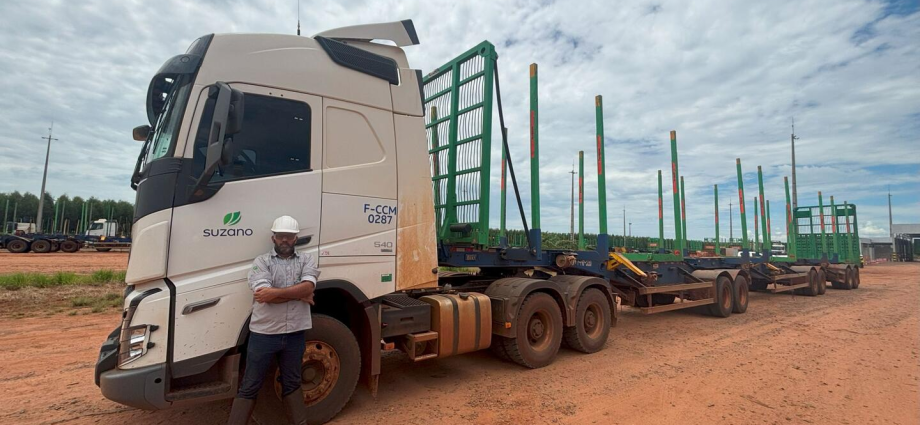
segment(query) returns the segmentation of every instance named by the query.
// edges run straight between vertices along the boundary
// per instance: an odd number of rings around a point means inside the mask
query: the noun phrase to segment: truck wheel
[[[60,251],[61,247],[60,248],[60,243],[55,241],[56,242],[52,242],[51,252],[56,252]]]
[[[857,289],[859,287],[860,283],[860,279],[859,268],[857,267],[852,268],[853,274],[853,281],[852,279],[853,285],[853,289]]]
[[[330,316],[315,314],[312,318],[313,329],[306,330],[306,347],[302,364],[302,387],[307,415],[307,424],[319,424],[327,422],[337,415],[350,399],[356,387],[361,367],[361,356],[358,344],[351,330],[340,321]],[[282,388],[278,379],[279,374],[276,370],[275,379],[275,392],[278,398],[273,403],[280,402]]]
[[[739,273],[734,280],[733,289],[734,292],[732,313],[740,314],[745,313],[748,307],[749,299],[748,300],[749,290],[749,286],[747,278]]]
[[[38,253],[47,253],[51,251],[52,245],[50,241],[42,239],[38,240],[32,241],[31,247],[32,251]]]
[[[817,282],[819,295],[823,295],[826,293],[827,289],[827,284],[826,280],[821,280],[822,272],[820,271],[816,272],[815,273],[815,279]],[[822,275],[825,277],[826,279],[826,275]]]
[[[604,346],[609,335],[611,323],[611,310],[606,296],[599,290],[595,288],[587,288],[580,296],[577,304],[575,318],[575,326],[564,328],[563,339],[570,348],[585,353],[593,353],[601,350]]]
[[[848,267],[847,267],[844,274],[844,281],[842,287],[842,289],[849,290],[853,289],[853,283],[852,285],[853,277],[852,269]]]
[[[802,295],[805,295],[813,297],[820,294],[819,273],[810,271],[808,275],[809,279],[808,280],[809,286],[805,288],[802,288]]]
[[[533,293],[524,300],[516,319],[516,338],[507,338],[504,342],[506,352],[512,361],[522,366],[533,369],[549,365],[554,359],[560,347],[563,330],[562,316],[558,306],[555,301],[550,295],[543,293]]]
[[[111,248],[95,248],[96,251],[101,252],[107,252],[111,251]]]
[[[719,276],[715,282],[715,303],[709,305],[710,314],[717,317],[728,317],[731,315],[733,306],[733,291],[731,279],[725,276]]]
[[[23,253],[28,252],[30,248],[30,244],[25,241],[17,239],[13,239],[7,243],[6,249],[12,253]]]
[[[66,240],[61,243],[61,250],[68,253],[72,253],[78,251],[80,247],[78,243],[74,241],[70,240]]]

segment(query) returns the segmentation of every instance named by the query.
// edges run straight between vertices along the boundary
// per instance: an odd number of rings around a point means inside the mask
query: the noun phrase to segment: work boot
[[[228,420],[228,425],[247,425],[254,409],[256,400],[236,397],[238,398],[234,398]]]
[[[306,409],[304,405],[303,394],[302,389],[298,387],[295,391],[283,397],[283,405],[287,416],[291,423],[295,425],[306,425]]]

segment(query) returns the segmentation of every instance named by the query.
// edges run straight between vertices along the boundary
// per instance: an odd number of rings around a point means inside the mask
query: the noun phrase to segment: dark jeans
[[[290,333],[269,335],[250,332],[244,376],[237,397],[255,400],[273,360],[277,360],[278,367],[280,371],[280,380],[282,388],[282,397],[291,393],[301,386],[301,366],[305,348],[305,335],[304,331]]]

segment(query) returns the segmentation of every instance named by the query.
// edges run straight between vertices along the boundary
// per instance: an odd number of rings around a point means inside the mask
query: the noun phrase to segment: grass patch
[[[85,307],[89,307],[93,313],[98,313],[110,308],[123,307],[123,300],[122,295],[115,293],[107,293],[101,296],[80,296],[71,298],[71,306],[76,308]]]
[[[104,269],[95,271],[88,275],[81,275],[71,272],[57,272],[52,274],[36,273],[32,272],[26,273],[21,272],[17,273],[5,274],[0,275],[0,288],[8,290],[16,290],[28,287],[44,288],[71,285],[101,285],[109,283],[117,283],[124,282],[126,272]]]

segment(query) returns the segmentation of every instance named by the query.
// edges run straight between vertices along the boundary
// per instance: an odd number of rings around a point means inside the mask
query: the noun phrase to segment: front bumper
[[[170,407],[171,403],[165,400],[167,376],[166,375],[166,364],[159,364],[133,369],[113,369],[102,373],[100,377],[100,388],[103,395],[108,399],[124,405],[146,410],[158,410]]]
[[[157,410],[167,408],[172,404],[165,400],[165,392],[167,378],[165,363],[132,369],[117,369],[117,363],[121,325],[110,334],[102,345],[95,369],[95,382],[100,388],[102,393],[106,398],[124,405],[147,410]]]

